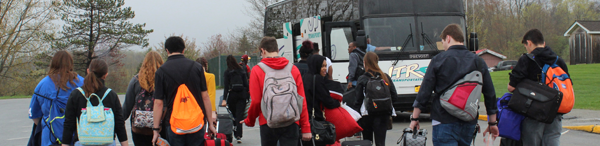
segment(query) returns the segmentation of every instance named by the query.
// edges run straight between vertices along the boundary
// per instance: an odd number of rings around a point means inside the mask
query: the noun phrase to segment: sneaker
[[[242,143],[241,139],[237,139],[237,142],[238,144]]]

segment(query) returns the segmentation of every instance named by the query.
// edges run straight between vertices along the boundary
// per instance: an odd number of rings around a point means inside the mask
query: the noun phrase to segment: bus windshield
[[[416,17],[410,16],[412,17],[393,17],[371,18],[364,19],[364,26],[365,32],[369,39],[370,44],[367,48],[367,51],[386,52],[411,52],[434,51],[443,50],[440,35],[442,30],[449,24],[453,23],[458,24],[464,29],[464,18],[460,16],[424,16]]]

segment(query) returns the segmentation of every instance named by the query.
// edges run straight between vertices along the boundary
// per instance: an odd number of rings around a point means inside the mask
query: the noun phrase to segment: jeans
[[[542,123],[530,118],[525,118],[522,123],[521,141],[523,141],[523,145],[530,146],[558,146],[560,143],[560,139],[562,127],[562,121],[563,115],[559,113],[551,124]]]
[[[205,129],[208,125],[207,123],[202,129],[195,133],[182,135],[178,135],[174,133],[171,129],[170,125],[166,127],[167,131],[167,140],[171,146],[200,146],[204,145],[204,141]]]
[[[377,146],[385,146],[386,134],[388,127],[389,122],[390,124],[390,116],[388,115],[370,115],[366,116],[363,116],[360,121],[361,121],[361,126],[363,129],[362,133],[365,140],[369,140],[374,142],[373,143]],[[374,136],[375,138],[372,137]]]
[[[295,123],[292,124],[286,127],[276,128],[271,128],[267,126],[269,125],[261,125],[260,127],[261,145],[264,146],[277,146],[279,141],[279,145],[284,146],[296,146],[298,145],[298,141],[300,138],[300,136],[298,132],[299,130],[299,126]]]
[[[461,122],[457,122],[455,123],[441,124],[433,126],[432,137],[433,137],[432,141],[435,146],[469,146],[472,141],[474,132],[477,124],[472,124]]]

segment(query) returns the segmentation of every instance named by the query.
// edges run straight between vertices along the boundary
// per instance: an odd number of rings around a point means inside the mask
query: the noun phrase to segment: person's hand
[[[243,124],[244,122],[244,120],[242,120],[238,123]]]
[[[352,87],[352,82],[348,82],[348,84],[347,89],[353,88]]]
[[[310,141],[312,138],[312,133],[302,133],[302,140],[305,141]]]
[[[225,107],[227,104],[226,100],[222,100],[224,101],[222,102],[221,107]]]
[[[417,131],[419,129],[420,129],[419,121],[411,121],[410,126],[409,126],[411,130],[414,130],[416,126]]]
[[[507,86],[509,87],[507,87],[509,92],[513,92],[515,89],[516,88],[510,85]]]
[[[499,136],[499,131],[497,126],[495,125],[493,126],[488,126],[484,132],[483,135],[485,137],[487,133],[490,133],[492,137],[493,140],[497,139],[495,138]]]
[[[216,131],[214,126],[211,125],[207,127],[209,128],[208,133],[210,135],[216,135],[217,133],[217,131]]]
[[[124,142],[120,142],[121,146],[128,146],[128,141],[122,141]]]
[[[159,136],[160,136],[159,131],[154,131],[153,129],[153,133],[152,144],[156,144],[157,141]]]

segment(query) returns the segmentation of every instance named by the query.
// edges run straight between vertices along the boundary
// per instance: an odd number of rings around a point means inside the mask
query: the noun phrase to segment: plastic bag
[[[361,118],[362,118],[361,114],[356,111],[350,107],[345,104],[347,103],[344,103],[340,106],[343,108],[350,114],[355,121],[357,121]]]

